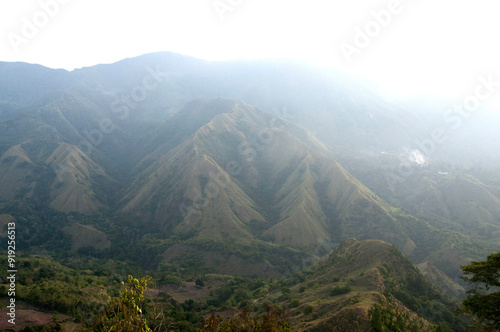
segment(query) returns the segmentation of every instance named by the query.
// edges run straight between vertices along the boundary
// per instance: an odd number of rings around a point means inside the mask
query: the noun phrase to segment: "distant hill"
[[[466,174],[460,171],[442,172],[435,170],[423,170],[410,177],[406,183],[396,188],[401,198],[401,202],[408,211],[429,221],[437,227],[444,227],[487,240],[500,242],[500,187],[484,183],[475,176]]]

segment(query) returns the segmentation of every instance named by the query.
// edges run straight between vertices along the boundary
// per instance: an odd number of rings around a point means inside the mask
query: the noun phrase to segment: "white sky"
[[[436,92],[460,98],[472,93],[478,82],[478,76],[492,74],[500,83],[500,17],[500,2],[496,0],[312,0],[306,1],[282,0],[72,0],[0,0],[0,61],[21,61],[40,64],[50,67],[71,69],[111,62],[155,51],[170,51],[210,60],[288,57],[301,59],[347,71],[376,80],[386,91],[402,95],[418,92]],[[359,49],[359,54],[353,54],[349,64],[341,50],[341,42],[353,45],[357,28],[365,29],[366,25],[376,28],[371,12],[385,10],[396,6],[389,23],[370,39],[369,45]],[[57,10],[44,17],[42,4],[64,3]],[[229,7],[233,10],[224,12],[222,19],[214,7],[215,2]],[[26,28],[26,21],[40,25],[36,33]],[[15,47],[11,40],[18,37],[25,39]]]

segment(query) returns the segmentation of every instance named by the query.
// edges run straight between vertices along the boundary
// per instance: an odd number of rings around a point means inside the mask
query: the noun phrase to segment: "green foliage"
[[[333,287],[330,291],[330,296],[335,296],[343,294],[349,293],[351,290],[350,286],[346,285],[342,285],[344,286],[337,286]]]
[[[95,271],[80,268],[76,268],[77,262],[72,262],[75,267],[71,268],[49,258],[19,257],[16,259],[19,266],[16,283],[16,298],[27,302],[39,308],[46,310],[55,310],[76,317],[83,321],[92,320],[98,311],[98,305],[95,299],[98,297],[98,287],[105,287],[113,292],[117,286],[116,280],[108,272],[100,271],[94,266],[86,265],[86,268],[93,267]],[[0,264],[7,265],[6,258],[1,258]],[[105,267],[102,263],[101,269]]]
[[[482,283],[485,285],[486,289],[490,289],[492,287],[500,287],[500,252],[492,254],[488,256],[486,261],[476,262],[474,261],[469,265],[462,266],[462,270],[463,270],[465,274],[473,274],[472,278],[464,278],[468,281],[472,283]]]
[[[68,219],[67,215],[57,212],[50,208],[43,206],[48,198],[48,194],[38,194],[31,204],[26,204],[19,201],[12,201],[7,204],[0,206],[0,214],[9,214],[13,216],[22,227],[22,231],[16,238],[16,245],[22,248],[28,248],[32,250],[38,247],[42,247],[57,256],[67,256],[71,251],[71,237],[62,231],[62,228],[67,225]],[[38,185],[36,190],[44,191],[51,187],[47,181],[42,184]],[[46,181],[55,175],[50,174],[48,175],[40,174],[40,177]]]
[[[396,308],[393,308],[389,305],[383,306],[379,304],[376,304],[370,309],[369,314],[371,330],[375,332],[394,331],[418,331],[429,330],[429,328],[425,329],[416,322],[413,321],[409,316],[399,312]]]
[[[290,308],[295,308],[299,306],[300,304],[300,300],[298,299],[294,299],[290,302],[289,307]]]
[[[383,263],[379,270],[384,277],[386,288],[383,294],[387,297],[394,297],[405,305],[409,309],[424,317],[429,321],[435,323],[442,323],[451,326],[454,331],[462,331],[466,330],[466,324],[463,319],[454,313],[457,304],[448,299],[443,296],[425,280],[423,275],[413,266],[409,260],[404,257],[397,251],[393,251],[394,257],[399,256],[397,260]]]
[[[286,286],[282,286],[284,287],[281,287],[281,291],[283,294],[287,294],[290,293],[290,288]]]
[[[204,287],[205,285],[204,280],[201,278],[199,278],[195,280],[195,284],[200,287]]]
[[[460,310],[474,315],[479,319],[481,324],[494,327],[500,330],[500,292],[497,287],[500,287],[500,252],[490,254],[485,261],[478,262],[474,261],[469,265],[462,266],[465,275],[473,275],[470,277],[463,277],[468,282],[473,284],[473,288],[467,292],[468,296],[463,302]],[[498,291],[493,292],[489,291],[493,288]]]
[[[306,315],[312,313],[314,309],[314,307],[310,305],[306,305],[302,310],[302,312]]]
[[[146,332],[153,331],[149,327],[143,314],[144,292],[148,289],[148,285],[151,281],[151,277],[144,277],[140,279],[136,279],[129,275],[128,279],[128,283],[125,289],[120,292],[118,298],[113,299],[106,293],[103,295],[108,299],[103,313],[99,317],[95,330],[100,331],[115,331]]]

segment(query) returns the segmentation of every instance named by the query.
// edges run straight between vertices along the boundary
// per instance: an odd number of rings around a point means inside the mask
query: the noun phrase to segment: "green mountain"
[[[173,121],[192,124],[188,119],[192,117],[200,119],[206,110],[217,110],[217,114],[208,119],[179,144],[169,150],[169,146],[175,138],[161,137],[167,142],[150,155],[159,155],[158,150],[165,153],[140,174],[125,194],[123,212],[142,211],[156,222],[165,224],[174,218],[179,221],[179,209],[175,210],[183,201],[173,201],[174,197],[187,199],[196,203],[191,206],[190,227],[200,222],[207,223],[201,228],[200,237],[218,238],[231,238],[235,231],[237,237],[253,237],[274,238],[273,242],[300,248],[309,248],[332,237],[340,239],[357,229],[356,222],[363,222],[366,233],[357,235],[366,237],[377,232],[378,223],[395,223],[388,211],[388,206],[349,174],[338,164],[319,152],[324,148],[314,137],[290,124],[290,129],[283,127],[287,124],[272,114],[255,108],[239,101],[211,99],[193,102],[180,112]],[[282,130],[270,127],[273,122],[281,122]],[[227,235],[222,237],[221,230],[227,231]],[[188,130],[180,130],[187,137]],[[195,193],[201,193],[198,202]]]
[[[0,179],[2,186],[0,193],[0,199],[7,201],[26,198],[41,198],[45,193],[36,192],[36,187],[47,186],[44,190],[49,199],[49,206],[56,210],[67,213],[72,212],[90,214],[105,206],[95,198],[95,194],[92,190],[93,182],[93,177],[106,177],[104,170],[85,155],[75,146],[64,143],[56,145],[52,142],[44,146],[42,151],[37,151],[38,155],[29,157],[26,151],[35,147],[41,143],[28,141],[23,144],[14,146],[4,153],[0,159],[1,166],[0,171]],[[64,164],[64,167],[57,176],[52,173],[49,165]]]
[[[379,178],[376,168],[383,161],[388,168],[398,164],[390,158],[381,160],[372,156],[382,150],[395,151],[408,144],[437,120],[428,111],[434,104],[419,103],[420,113],[406,105],[379,98],[367,85],[341,74],[321,71],[307,65],[278,62],[242,62],[212,63],[169,53],[156,53],[121,61],[110,65],[101,65],[68,72],[19,63],[2,63],[4,118],[0,123],[1,192],[0,197],[6,203],[15,198],[32,200],[43,196],[43,203],[59,212],[92,215],[106,213],[107,218],[144,221],[167,238],[175,236],[201,241],[239,238],[246,244],[255,241],[312,252],[322,246],[331,246],[350,236],[383,239],[396,245],[411,256],[413,245],[423,248],[413,225],[404,225],[381,198],[431,222],[431,227],[442,227],[429,217],[438,201],[433,199],[435,192],[414,190],[423,187],[420,180],[404,179],[407,190],[387,195],[386,183],[372,180]],[[496,222],[498,203],[495,195],[474,195],[469,198],[458,197],[456,187],[439,188],[448,199],[438,206],[441,219],[448,219],[445,228],[474,237],[487,233],[491,236],[479,238],[490,242]],[[197,99],[191,102],[195,97],[225,97],[243,99],[262,108],[226,99]],[[42,88],[27,89],[42,78],[47,82]],[[482,227],[469,232],[470,218]],[[20,73],[13,82],[4,79]],[[346,171],[353,170],[362,183]],[[192,221],[189,225],[183,221],[187,214]],[[338,156],[344,167],[335,162]],[[361,166],[368,174],[359,172]]]
[[[210,251],[203,245],[207,243],[248,245],[258,243],[265,247],[278,245],[310,252],[326,243],[339,242],[345,237],[354,236],[361,238],[382,238],[402,246],[406,241],[404,231],[391,214],[387,205],[334,161],[328,158],[324,146],[308,132],[272,114],[238,101],[219,99],[200,99],[189,104],[172,119],[178,131],[162,131],[159,135],[162,143],[139,163],[149,166],[137,174],[136,178],[125,192],[120,213],[141,220],[151,220],[165,236],[188,236],[185,243],[176,245],[166,250],[163,260],[168,262],[188,251],[201,250],[207,267],[211,267]]]
[[[401,198],[401,204],[411,213],[429,221],[436,227],[444,227],[486,240],[500,242],[500,202],[499,187],[493,184],[486,184],[474,175],[464,173],[459,170],[444,171],[432,170],[423,170],[411,176],[405,184],[397,188],[398,194]]]
[[[454,304],[442,296],[424,277],[415,266],[394,247],[387,243],[377,240],[358,241],[350,237],[314,265],[282,280],[280,289],[269,290],[269,295],[260,301],[272,301],[290,309],[291,325],[301,331],[355,331],[382,330],[404,330],[435,331],[438,327],[447,325],[455,331],[461,331],[466,329],[465,323],[453,314]]]
[[[142,271],[156,271],[162,280],[214,273],[255,277],[278,277],[307,268],[347,238],[384,241],[394,246],[420,268],[422,273],[439,291],[458,299],[464,294],[460,266],[496,250],[500,239],[500,179],[497,131],[498,117],[483,110],[453,132],[442,116],[448,101],[395,101],[380,97],[370,85],[340,73],[283,61],[251,61],[209,62],[170,53],[155,53],[110,64],[79,69],[70,72],[21,63],[0,63],[0,215],[12,217],[23,227],[18,243],[29,254],[50,254],[67,261],[112,260]],[[408,308],[434,323],[442,320],[430,318],[392,293],[399,303],[382,293],[394,282],[404,284],[422,276],[411,279],[366,280],[374,298],[355,310],[364,324],[369,324],[370,309],[377,302],[386,314],[413,317]],[[389,250],[378,242],[369,242],[373,261],[360,260],[355,272],[339,270],[343,278],[354,278],[355,273],[374,276],[381,263],[403,264],[381,259]],[[435,128],[446,128],[447,141],[429,144],[428,138]],[[309,277],[322,279],[318,263]],[[349,242],[340,248],[365,247]],[[429,324],[417,317],[414,324]],[[311,290],[306,296],[322,295]],[[313,326],[328,323],[324,318]]]

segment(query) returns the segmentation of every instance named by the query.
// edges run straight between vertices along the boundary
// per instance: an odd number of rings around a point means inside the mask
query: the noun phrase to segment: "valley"
[[[0,224],[16,221],[19,259],[19,300],[44,310],[60,312],[72,327],[84,330],[95,323],[105,301],[99,297],[99,287],[116,297],[128,275],[153,277],[155,295],[173,330],[195,331],[206,314],[249,308],[262,315],[269,304],[286,312],[291,328],[300,331],[391,330],[468,331],[470,318],[454,313],[469,286],[461,279],[463,266],[500,250],[500,188],[498,116],[483,111],[428,154],[417,144],[440,122],[445,100],[416,103],[387,100],[363,82],[342,74],[282,61],[247,61],[209,62],[165,51],[68,72],[30,64],[0,62]],[[173,289],[190,289],[185,297]],[[5,227],[1,229],[2,240],[7,238]]]

